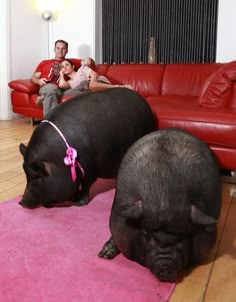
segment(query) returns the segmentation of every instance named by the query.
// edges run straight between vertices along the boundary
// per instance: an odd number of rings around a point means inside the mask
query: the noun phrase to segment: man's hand
[[[50,82],[51,81],[49,81],[45,78],[41,78],[39,79],[38,80],[38,85],[41,86],[41,87]]]

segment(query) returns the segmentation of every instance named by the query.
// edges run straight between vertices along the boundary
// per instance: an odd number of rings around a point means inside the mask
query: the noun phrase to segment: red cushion
[[[217,71],[212,74],[204,84],[201,93],[199,97],[199,105],[203,107],[226,107],[229,102],[229,97],[232,90],[233,81],[236,81],[236,60],[226,64]]]

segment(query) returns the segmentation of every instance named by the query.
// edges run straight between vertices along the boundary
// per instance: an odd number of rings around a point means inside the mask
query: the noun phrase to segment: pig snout
[[[31,209],[35,208],[35,207],[39,206],[39,204],[37,200],[36,196],[32,195],[28,189],[29,188],[26,188],[21,200],[17,203],[24,207]]]
[[[173,260],[168,258],[169,259],[159,259],[155,261],[151,269],[151,270],[156,277],[161,281],[166,282],[173,282],[176,280],[178,273],[176,265]]]
[[[37,207],[38,205],[38,204],[34,202],[29,202],[31,201],[24,199],[26,198],[22,198],[18,203],[20,205],[27,208],[32,209]]]

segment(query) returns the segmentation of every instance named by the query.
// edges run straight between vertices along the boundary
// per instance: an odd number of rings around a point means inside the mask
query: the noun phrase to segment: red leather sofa
[[[145,98],[150,105],[155,116],[157,129],[172,127],[178,127],[189,131],[196,135],[207,143],[216,155],[221,168],[236,171],[236,61],[223,64],[216,63],[188,64],[117,64],[113,65],[103,64],[99,64],[95,66],[95,70],[102,75],[104,75],[114,84],[130,84],[140,94]],[[34,118],[43,118],[43,113],[42,108],[34,103],[38,94],[38,86],[34,84],[28,79],[10,81],[12,107],[13,112],[25,115]],[[80,63],[80,60],[76,60],[77,67]]]

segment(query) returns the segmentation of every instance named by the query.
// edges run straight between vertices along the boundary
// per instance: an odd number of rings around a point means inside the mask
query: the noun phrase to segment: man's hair
[[[59,43],[64,43],[66,45],[66,49],[68,49],[68,42],[65,41],[61,39],[57,40],[55,42],[55,46],[56,48],[56,44]]]

